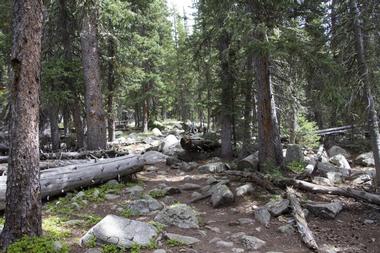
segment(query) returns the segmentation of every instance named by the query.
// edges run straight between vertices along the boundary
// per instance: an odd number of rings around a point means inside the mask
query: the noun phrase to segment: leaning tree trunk
[[[99,58],[97,36],[97,6],[90,6],[92,1],[88,1],[91,2],[84,5],[90,5],[84,7],[84,16],[82,21],[81,40],[82,56],[84,76],[85,86],[85,102],[87,126],[87,149],[91,150],[102,149],[106,149],[106,137],[105,114],[103,108],[101,89]]]
[[[371,89],[369,69],[366,60],[365,49],[364,49],[362,25],[360,11],[356,0],[350,0],[351,12],[353,16],[353,26],[355,38],[355,42],[356,54],[357,60],[359,67],[360,80],[364,83],[366,95],[368,103],[368,121],[372,147],[375,163],[376,173],[376,177],[375,181],[378,188],[380,188],[380,141],[379,124],[374,100]]]
[[[41,198],[39,178],[39,151],[38,128],[39,104],[41,43],[42,31],[42,0],[13,0],[13,44],[11,58],[12,67],[14,72],[13,81],[11,85],[11,111],[12,113],[10,125],[10,154],[6,195],[5,218],[5,224],[1,236],[2,247],[6,248],[9,244],[25,235],[32,236],[38,236],[42,234],[41,219]]]
[[[222,88],[221,101],[222,106],[221,111],[221,122],[222,126],[221,133],[221,157],[225,159],[232,159],[233,154],[231,141],[232,137],[233,109],[233,86],[234,82],[233,77],[229,64],[227,53],[229,47],[230,39],[228,34],[223,34],[219,40],[219,53],[221,68],[221,72],[220,72]]]
[[[263,51],[255,55],[255,71],[257,83],[257,92],[258,96],[257,103],[257,112],[259,135],[259,154],[260,166],[262,167],[266,165],[271,166],[282,166],[283,160],[282,147],[280,139],[279,128],[273,91],[271,79],[269,55]],[[268,40],[265,31],[257,31],[255,34],[255,39],[265,44]]]

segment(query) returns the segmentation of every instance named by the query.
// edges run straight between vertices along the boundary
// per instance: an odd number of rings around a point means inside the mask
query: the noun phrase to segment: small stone
[[[238,197],[242,197],[249,194],[253,193],[254,189],[252,183],[248,183],[246,184],[241,186],[237,188],[236,189],[236,196]]]
[[[208,226],[206,226],[204,227],[216,233],[221,233],[221,232],[220,228],[216,227]]]
[[[181,192],[181,190],[179,188],[175,187],[169,187],[171,186],[163,188],[163,190],[165,193],[165,195],[171,195],[180,194]]]
[[[258,238],[253,236],[243,235],[241,238],[241,242],[244,248],[249,249],[257,250],[261,248],[266,245],[266,242]]]
[[[156,249],[158,250],[154,250],[153,253],[166,253],[166,250],[162,249]]]
[[[192,200],[193,199],[199,198],[203,196],[201,193],[197,192],[193,192],[191,196]]]
[[[200,189],[201,187],[200,185],[191,183],[186,183],[181,186],[180,187],[181,190],[187,191],[191,191]]]
[[[363,223],[368,225],[371,224],[375,224],[375,220],[369,219],[365,219]]]
[[[246,251],[244,249],[240,248],[232,248],[231,251],[232,249],[232,253],[243,253]]]
[[[216,244],[217,247],[231,248],[235,245],[233,244],[235,243],[231,242],[220,240],[221,241],[217,241]]]
[[[102,253],[102,250],[99,248],[91,248],[87,250],[86,249],[85,253]]]
[[[195,212],[191,207],[185,204],[175,204],[175,205],[168,207],[167,207],[160,211],[154,219],[156,221],[157,221],[166,225],[171,225],[176,226],[180,228],[199,228],[199,222]]]
[[[211,244],[215,243],[221,240],[221,238],[217,237],[215,237],[208,242]]]
[[[343,204],[340,202],[333,202],[331,203],[310,203],[306,204],[306,208],[312,213],[317,216],[324,218],[328,218],[332,219],[336,217],[343,208]]]
[[[199,242],[200,242],[200,240],[194,237],[186,236],[181,235],[172,233],[165,233],[165,237],[171,240],[175,240],[180,242],[186,245],[190,245],[195,244]]]
[[[155,136],[162,136],[162,135],[161,131],[157,128],[153,128],[152,130],[152,134]]]
[[[150,165],[151,166],[147,166],[145,169],[146,171],[151,172],[157,171],[160,169],[154,166]]]
[[[292,234],[296,231],[295,230],[293,226],[294,225],[289,224],[285,224],[287,225],[280,226],[278,229],[279,232],[286,234]]]
[[[213,184],[217,183],[219,181],[214,177],[212,176],[208,178],[206,182],[206,183],[210,185]]]
[[[114,194],[106,194],[105,197],[106,200],[114,200],[119,198],[121,196]]]
[[[271,216],[268,210],[269,209],[263,208],[259,208],[254,211],[255,217],[255,219],[259,221],[260,223],[266,227],[270,226],[269,225]]]
[[[232,192],[226,185],[220,184],[221,185],[216,185],[214,189],[212,190],[213,192],[211,196],[211,202],[213,207],[215,208],[223,206],[226,206],[234,202],[234,195]]]
[[[265,205],[268,210],[272,216],[273,215],[275,217],[279,216],[289,211],[289,200],[285,199],[282,200],[269,202]]]
[[[230,169],[230,168],[226,163],[221,162],[217,162],[213,163],[210,163],[203,165],[197,168],[199,173],[205,173],[203,174],[210,173],[221,173],[225,171]]]
[[[246,235],[246,233],[244,232],[237,232],[239,233],[235,233],[230,236],[232,239],[240,238],[244,235]]]
[[[249,218],[242,218],[238,219],[239,224],[242,225],[253,224],[254,222],[254,220]]]

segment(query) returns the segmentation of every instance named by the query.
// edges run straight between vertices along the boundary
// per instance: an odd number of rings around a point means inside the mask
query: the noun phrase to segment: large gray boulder
[[[140,199],[132,201],[129,204],[128,202],[127,208],[131,211],[132,215],[142,215],[150,213],[150,212],[163,209],[164,206],[157,200],[153,198],[149,197],[145,198],[147,199]]]
[[[152,132],[153,135],[159,137],[157,136],[162,136],[162,135],[161,131],[157,128],[154,128],[153,127]]]
[[[328,153],[329,157],[332,157],[339,154],[343,155],[346,159],[350,159],[351,158],[351,154],[346,150],[343,148],[339,146],[335,146],[337,145],[333,146],[328,150]]]
[[[166,160],[168,156],[157,151],[148,151],[142,155],[145,162],[145,164],[150,165],[162,162],[166,162]]]
[[[178,204],[167,207],[160,211],[154,219],[154,220],[166,225],[172,225],[181,228],[199,228],[199,222],[196,214],[194,210],[189,206],[185,204]]]
[[[211,196],[211,202],[213,207],[215,208],[219,207],[226,206],[234,202],[234,195],[230,189],[229,188],[229,187],[224,184],[218,184],[211,188],[212,195]]]
[[[170,155],[174,155],[179,149],[180,151],[179,141],[176,136],[175,136],[171,134],[164,139],[159,148],[159,152],[160,150],[163,154]]]
[[[369,152],[361,154],[355,158],[355,164],[368,167],[372,167],[376,165],[375,164],[373,153],[374,152]]]
[[[203,174],[210,173],[220,173],[230,169],[229,165],[225,163],[221,162],[213,162],[215,163],[210,163],[203,165],[197,168],[199,173],[205,173]]]
[[[295,162],[304,163],[304,156],[301,145],[293,144],[289,144],[286,152],[285,163],[288,164]]]
[[[114,215],[108,215],[89,230],[80,240],[80,245],[85,245],[95,239],[97,243],[104,244],[114,244],[120,247],[125,248],[129,248],[136,244],[143,246],[147,246],[152,240],[156,238],[157,232],[155,228],[151,225],[143,222],[132,220]]]
[[[316,216],[318,216],[324,218],[328,218],[332,219],[336,217],[340,212],[343,208],[343,204],[340,202],[333,202],[331,203],[310,203],[306,204],[306,208],[312,213]]]
[[[329,159],[330,163],[331,163],[338,167],[343,176],[346,177],[350,175],[351,168],[348,161],[347,160],[344,155],[340,154],[337,154]]]
[[[340,169],[334,165],[330,163],[320,162],[317,164],[318,170],[317,172],[322,176],[325,177],[327,177],[327,173],[332,172],[340,172]]]

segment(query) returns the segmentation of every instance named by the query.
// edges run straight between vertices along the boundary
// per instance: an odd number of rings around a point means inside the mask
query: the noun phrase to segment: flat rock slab
[[[126,248],[130,248],[133,244],[137,244],[142,246],[146,246],[157,236],[157,232],[155,228],[151,225],[143,222],[132,220],[114,215],[108,215],[89,230],[80,240],[80,246],[85,245],[89,242],[96,238],[96,243],[107,244],[114,244],[119,247]]]
[[[266,245],[266,242],[258,238],[253,236],[243,235],[240,239],[241,242],[244,248],[247,249],[257,250],[261,248]]]
[[[160,211],[154,219],[156,221],[166,225],[171,225],[176,226],[180,228],[199,228],[199,222],[196,214],[194,210],[189,206],[185,204],[177,204],[169,207],[167,207]]]
[[[183,243],[181,244],[190,245],[195,244],[200,242],[200,240],[194,237],[187,236],[171,233],[165,233],[164,237],[165,236],[168,239],[177,241]]]
[[[322,217],[323,218],[327,218],[334,219],[340,212],[343,208],[343,204],[340,202],[334,202],[330,203],[310,203],[306,204],[306,208],[312,213],[316,216]]]
[[[129,203],[128,203],[127,207],[131,212],[134,215],[141,215],[150,213],[150,212],[163,209],[164,206],[157,200],[153,198],[147,198],[145,199],[141,199],[132,201]]]
[[[153,165],[157,163],[164,162],[166,162],[166,160],[168,156],[164,154],[157,151],[149,151],[143,154],[143,158],[145,162],[145,164],[149,165]]]
[[[200,185],[191,183],[186,183],[182,185],[181,184],[180,189],[186,191],[191,191],[198,190],[202,187]]]

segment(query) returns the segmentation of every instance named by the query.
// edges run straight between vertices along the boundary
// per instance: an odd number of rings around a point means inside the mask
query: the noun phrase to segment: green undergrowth
[[[304,162],[298,161],[294,161],[292,162],[288,164],[287,163],[287,168],[291,171],[295,173],[299,173],[297,174],[304,172],[305,168],[305,166]]]
[[[177,240],[173,239],[168,239],[166,242],[166,244],[170,247],[177,247],[182,246],[185,244]]]
[[[54,238],[46,236],[42,237],[24,237],[21,239],[12,244],[8,247],[7,253],[68,253],[69,251],[67,245],[61,244],[63,243],[58,243]]]
[[[157,199],[165,197],[166,193],[164,190],[152,190],[154,191],[150,191],[149,194],[151,197]]]

